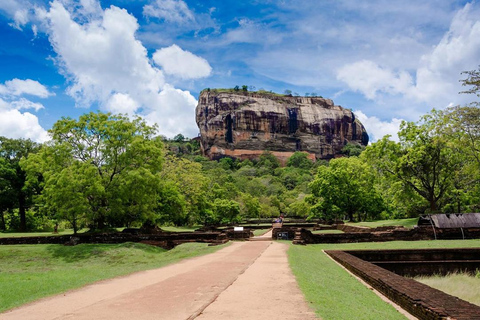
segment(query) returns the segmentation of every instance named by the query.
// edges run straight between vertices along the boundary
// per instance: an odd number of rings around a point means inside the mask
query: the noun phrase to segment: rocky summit
[[[302,97],[283,95],[267,92],[249,92],[238,90],[214,90],[206,89],[201,92],[196,110],[196,121],[199,128],[201,145],[204,155],[212,159],[218,159],[224,157],[247,159],[257,158],[266,150],[270,151],[284,163],[295,151],[307,152],[310,159],[330,159],[340,155],[341,149],[349,142],[361,144],[366,146],[368,142],[368,135],[363,125],[350,110],[334,105],[332,100],[319,97]]]

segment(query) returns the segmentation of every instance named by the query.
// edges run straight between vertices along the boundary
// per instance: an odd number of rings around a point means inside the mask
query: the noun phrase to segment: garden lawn
[[[266,233],[272,229],[270,228],[268,229],[257,229],[253,230],[254,237],[255,236],[261,236],[265,234]]]
[[[0,238],[21,237],[33,237],[48,236],[69,235],[73,235],[73,229],[64,229],[66,230],[61,230],[57,233],[49,232],[0,232]],[[82,229],[77,232],[79,233],[83,233],[88,231],[88,229]]]
[[[372,249],[406,249],[429,248],[455,248],[480,247],[480,240],[439,240],[435,241],[401,241],[374,243],[328,244],[322,244],[302,246],[291,246],[288,252],[290,265],[300,287],[312,307],[323,320],[338,319],[405,319],[405,317],[367,288],[327,256],[322,250],[349,250]]]
[[[480,306],[480,277],[467,274],[458,273],[460,274],[452,274],[445,276],[417,277],[414,278],[414,280],[421,282],[429,286],[450,294],[450,295],[458,297],[464,300],[477,305]]]
[[[411,218],[407,219],[401,219],[383,220],[371,221],[352,223],[347,223],[348,225],[359,226],[363,226],[373,228],[385,226],[402,226],[406,228],[413,228],[418,222],[418,218]]]
[[[225,247],[225,245],[209,247],[208,244],[198,243],[183,244],[169,251],[157,247],[136,243],[123,243],[121,244],[82,244],[75,246],[51,245],[20,245],[0,246],[0,312],[46,296],[57,294],[71,289],[78,288],[93,282],[128,274],[134,272],[161,267],[176,262],[180,260],[213,252]]]
[[[334,230],[316,230],[311,232],[314,234],[337,234],[344,233],[344,232],[340,230],[336,230],[336,229]]]

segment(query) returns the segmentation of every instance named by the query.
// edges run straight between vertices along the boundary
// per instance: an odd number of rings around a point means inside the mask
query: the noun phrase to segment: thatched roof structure
[[[418,226],[430,226],[432,225],[437,228],[480,228],[480,213],[468,213],[466,214],[443,214],[427,215],[419,217]]]

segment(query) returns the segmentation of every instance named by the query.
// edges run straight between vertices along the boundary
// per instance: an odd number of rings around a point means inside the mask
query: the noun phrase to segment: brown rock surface
[[[204,90],[200,95],[196,111],[196,120],[200,130],[202,148],[205,155],[212,159],[216,159],[226,156],[243,159],[258,157],[265,150],[269,150],[281,160],[285,160],[296,151],[303,151],[309,153],[309,158],[328,159],[337,156],[347,142],[354,142],[364,145],[368,145],[368,135],[364,127],[351,111],[335,105],[332,100],[316,97],[294,97],[265,93]]]

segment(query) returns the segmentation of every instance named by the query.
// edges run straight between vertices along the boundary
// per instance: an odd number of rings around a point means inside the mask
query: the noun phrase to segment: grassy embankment
[[[48,236],[69,235],[73,235],[73,229],[58,230],[60,231],[58,233],[46,232],[0,232],[0,238],[13,237],[31,237]],[[195,226],[191,227],[185,226],[181,227],[167,226],[162,226],[161,229],[168,232],[193,232],[201,226]],[[87,227],[86,229],[82,229],[77,232],[80,234],[85,233],[89,231]],[[120,232],[125,228],[122,227],[120,228],[116,228],[117,231]]]
[[[314,234],[339,234],[344,232],[340,230],[339,230],[316,230],[311,232]]]
[[[407,219],[399,219],[385,220],[371,221],[363,222],[351,223],[347,223],[348,225],[359,226],[363,226],[373,228],[385,226],[402,226],[406,228],[413,228],[416,224],[417,226],[418,218],[409,218]]]
[[[0,290],[0,312],[43,297],[60,293],[71,289],[78,288],[93,282],[127,274],[138,271],[156,268],[177,262],[182,259],[202,255],[216,251],[226,245],[210,247],[206,244],[194,243],[183,244],[169,251],[157,247],[136,243],[125,243],[121,244],[83,244],[75,246],[49,245],[22,245],[0,246],[0,282],[2,290]]]
[[[327,244],[322,244],[303,246],[291,246],[288,252],[290,264],[301,289],[312,307],[323,320],[337,319],[404,319],[404,317],[391,306],[383,301],[322,252],[322,250],[377,249],[402,249],[480,247],[480,240],[439,240],[435,241],[401,241],[378,243]]]
[[[480,277],[467,274],[450,274],[452,275],[444,276],[420,277],[415,277],[414,279],[427,285],[462,299],[469,302],[480,306]]]

